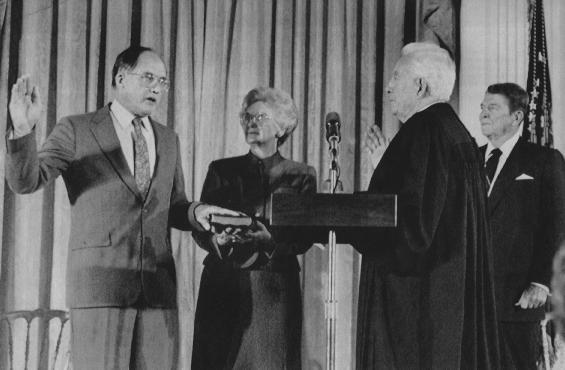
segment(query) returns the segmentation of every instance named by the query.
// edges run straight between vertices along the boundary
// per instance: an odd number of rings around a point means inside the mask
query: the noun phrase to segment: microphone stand
[[[326,300],[325,314],[326,318],[326,370],[335,370],[336,325],[337,321],[337,303],[335,291],[336,250],[336,235],[334,230],[329,230],[328,241],[329,263],[328,269],[329,273]],[[329,184],[329,193],[335,194],[341,183],[339,179],[340,171],[338,160],[339,151],[338,146],[338,137],[332,136],[328,139],[330,146],[329,150],[331,159],[329,173],[329,179],[325,182]]]

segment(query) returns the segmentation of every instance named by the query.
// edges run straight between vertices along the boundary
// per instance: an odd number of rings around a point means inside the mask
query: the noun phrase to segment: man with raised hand
[[[6,175],[10,188],[17,193],[32,193],[61,175],[65,183],[71,207],[71,219],[66,292],[71,318],[72,366],[77,369],[171,369],[177,367],[178,341],[178,322],[176,304],[176,275],[169,237],[169,227],[185,230],[210,230],[209,216],[213,214],[237,215],[233,211],[186,200],[178,137],[173,130],[154,121],[151,116],[169,87],[165,65],[160,57],[150,48],[132,46],[118,55],[112,73],[112,83],[116,99],[98,111],[62,118],[37,151],[34,127],[39,121],[42,108],[39,93],[26,76],[19,79],[13,87],[9,108],[14,130],[8,133]]]

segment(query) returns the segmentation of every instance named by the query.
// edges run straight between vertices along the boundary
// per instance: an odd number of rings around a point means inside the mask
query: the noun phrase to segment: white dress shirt
[[[511,137],[498,148],[502,152],[500,157],[498,163],[493,179],[488,190],[488,195],[490,196],[493,186],[500,172],[513,149],[521,136],[521,124],[520,127],[515,134]],[[486,163],[492,152],[495,148],[490,141],[487,143],[487,147],[485,153],[484,163]]]
[[[136,117],[115,99],[110,106],[110,110],[115,130],[121,146],[122,151],[126,159],[129,168],[132,174],[135,175],[134,168],[135,168],[134,159],[134,144],[133,137],[134,129],[132,121]],[[155,137],[149,118],[146,116],[142,118],[141,130],[147,144],[150,166],[150,175],[153,176],[156,159],[156,152]]]

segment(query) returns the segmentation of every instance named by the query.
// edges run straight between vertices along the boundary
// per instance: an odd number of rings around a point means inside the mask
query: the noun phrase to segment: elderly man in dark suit
[[[387,89],[393,113],[404,123],[387,148],[371,179],[368,192],[398,194],[398,227],[361,238],[355,245],[363,253],[360,281],[357,346],[357,369],[498,369],[500,361],[497,336],[490,242],[488,227],[485,181],[478,147],[447,101],[451,94],[455,78],[455,65],[445,50],[432,44],[414,43],[404,47]],[[368,137],[377,144],[387,143],[376,126]],[[371,145],[376,149],[381,145]]]
[[[528,95],[524,89],[514,83],[499,83],[488,87],[481,105],[480,121],[482,133],[488,138],[488,143],[481,148],[484,159],[488,186],[488,202],[493,242],[497,307],[504,369],[534,369],[541,354],[540,320],[544,318],[550,283],[552,258],[563,239],[565,231],[565,163],[562,156],[558,151],[527,142],[521,135],[522,127],[527,110]]]
[[[62,118],[37,152],[34,127],[39,120],[42,105],[37,89],[30,87],[29,77],[21,77],[14,86],[9,107],[14,129],[8,134],[6,175],[11,189],[19,193],[34,192],[61,175],[66,185],[71,207],[71,220],[66,293],[71,312],[71,338],[73,367],[77,369],[175,369],[178,340],[175,267],[169,240],[169,226],[181,229],[209,229],[208,217],[213,213],[236,214],[220,208],[188,201],[185,194],[178,138],[174,131],[152,120],[150,116],[169,86],[164,63],[153,50],[142,47],[129,47],[117,57],[111,76],[116,98],[112,103],[95,112]]]

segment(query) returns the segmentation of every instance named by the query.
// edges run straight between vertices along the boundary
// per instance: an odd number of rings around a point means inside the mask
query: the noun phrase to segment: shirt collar
[[[516,133],[501,145],[498,149],[500,149],[502,153],[501,155],[506,156],[508,156],[513,149],[520,138],[521,136],[522,129],[522,125],[520,125],[520,126]],[[491,151],[495,149],[495,148],[489,140],[487,144],[486,155],[487,159],[490,155]]]
[[[135,117],[132,113],[123,106],[118,100],[114,99],[109,107],[111,111],[122,128],[128,129],[132,126],[132,122]],[[146,128],[150,127],[150,121],[147,115],[141,118],[142,122],[142,127]]]

